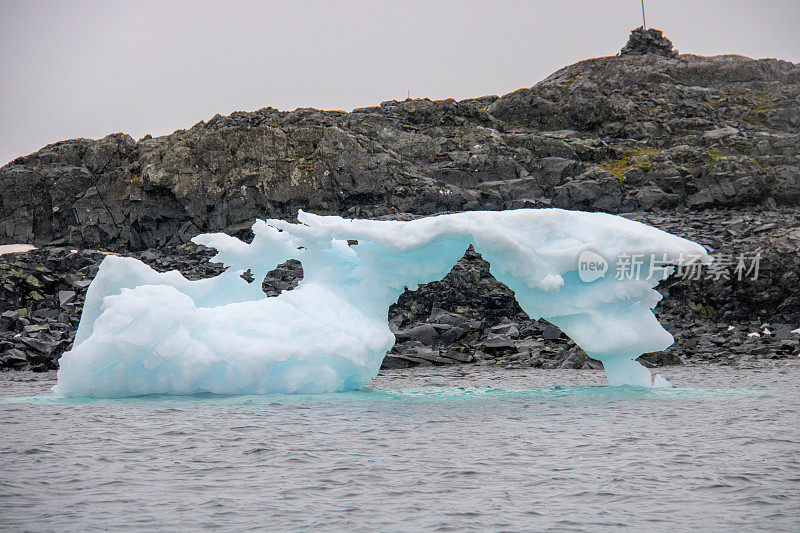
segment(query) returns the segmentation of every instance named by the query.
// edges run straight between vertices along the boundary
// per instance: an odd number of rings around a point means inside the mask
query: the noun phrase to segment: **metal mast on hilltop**
[[[641,4],[643,21],[643,29],[647,30],[645,15],[645,11],[644,0],[641,0]]]

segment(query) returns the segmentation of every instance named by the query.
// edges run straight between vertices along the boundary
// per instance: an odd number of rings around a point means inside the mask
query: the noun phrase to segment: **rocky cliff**
[[[658,44],[646,54],[638,43],[639,53],[587,60],[562,69],[536,85],[501,97],[490,96],[464,101],[415,99],[345,112],[306,109],[284,112],[269,108],[212,119],[162,137],[135,140],[119,133],[100,140],[79,139],[55,143],[0,168],[0,243],[44,243],[58,240],[84,246],[118,244],[134,250],[186,241],[195,233],[246,227],[255,217],[292,217],[300,207],[318,213],[373,217],[405,212],[424,215],[447,211],[549,206],[615,212],[662,209],[796,205],[800,199],[800,66],[785,61],[729,56],[664,55]]]
[[[697,240],[715,251],[764,249],[763,281],[744,285],[716,279],[672,288],[682,296],[664,307],[675,314],[673,330],[716,328],[737,320],[761,331],[772,322],[800,325],[800,303],[795,295],[800,267],[800,65],[773,59],[756,60],[732,55],[709,57],[677,54],[659,31],[638,29],[618,56],[586,60],[560,70],[532,87],[508,94],[461,101],[414,99],[344,112],[303,109],[287,112],[269,108],[220,116],[165,136],[135,140],[121,132],[98,140],[78,139],[55,143],[0,168],[0,242],[136,253],[173,264],[178,249],[197,233],[222,230],[245,237],[255,217],[293,218],[298,210],[355,217],[405,217],[466,210],[553,207],[620,213]],[[526,327],[511,294],[492,279],[479,257],[470,252],[445,282],[403,296],[391,315],[398,333],[400,362],[476,360],[491,352],[533,359],[547,324]],[[35,323],[34,311],[48,305],[58,310],[46,320],[64,325],[58,291],[79,292],[71,280],[44,290],[24,283],[37,260],[4,255],[3,309],[8,315],[0,328],[16,335]],[[290,264],[280,272],[278,287],[288,288],[301,272]],[[663,363],[703,352],[681,342]],[[24,357],[22,341],[6,341],[2,348]],[[794,354],[797,344],[767,349],[766,354]],[[570,345],[551,349],[562,365]],[[458,321],[460,336],[440,335]],[[441,324],[410,333],[402,332],[426,324]],[[58,342],[69,345],[68,326]],[[437,323],[443,312],[459,315]]]

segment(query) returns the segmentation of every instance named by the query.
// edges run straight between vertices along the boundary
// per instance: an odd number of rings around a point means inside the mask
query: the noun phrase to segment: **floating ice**
[[[376,376],[385,355],[395,342],[387,321],[387,309],[405,289],[443,278],[471,244],[490,262],[492,275],[515,291],[519,304],[533,318],[543,317],[559,327],[591,356],[603,361],[610,385],[655,385],[648,370],[634,360],[642,353],[666,349],[674,340],[651,313],[661,296],[653,289],[664,276],[652,273],[690,257],[708,263],[706,251],[699,245],[648,226],[612,215],[547,209],[449,214],[410,221],[351,220],[299,212],[299,225],[279,220],[258,221],[253,225],[254,240],[249,244],[222,233],[198,235],[193,241],[217,249],[215,259],[230,267],[217,277],[191,282],[175,271],[160,274],[134,258],[107,256],[90,286],[73,349],[61,357],[56,392],[69,397],[118,397],[152,394],[193,394],[318,393],[358,389]],[[266,298],[258,281],[279,264],[292,257],[302,262],[305,276],[296,289]],[[580,268],[603,269],[603,275],[586,283],[579,275],[579,256],[589,250],[591,260]],[[238,276],[249,268],[257,282],[248,283]]]

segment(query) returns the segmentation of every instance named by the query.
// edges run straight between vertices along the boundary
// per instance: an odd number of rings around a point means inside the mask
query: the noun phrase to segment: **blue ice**
[[[643,224],[612,215],[548,209],[495,212],[468,212],[401,221],[353,220],[300,212],[296,224],[278,220],[257,221],[253,226],[254,238],[250,244],[222,233],[198,235],[193,242],[217,249],[215,259],[229,268],[217,277],[190,282],[176,271],[159,273],[134,258],[107,256],[89,288],[74,347],[61,357],[56,392],[69,397],[122,397],[155,394],[183,395],[200,393],[241,394],[338,392],[361,388],[376,376],[386,353],[395,343],[387,321],[387,309],[405,289],[443,278],[471,244],[490,262],[492,275],[513,290],[521,307],[533,318],[545,318],[560,328],[592,357],[603,361],[610,385],[665,386],[662,378],[655,379],[635,359],[643,353],[666,349],[674,340],[651,312],[662,296],[653,289],[663,277],[646,275],[654,260],[675,264],[690,256],[707,263],[709,259],[703,246]],[[258,281],[277,265],[292,258],[302,261],[305,276],[296,289],[266,298],[259,283],[247,283],[239,275],[249,269]],[[587,282],[578,275],[578,258],[586,251],[610,265],[605,275]],[[633,256],[642,258],[639,277],[615,276],[619,258]]]

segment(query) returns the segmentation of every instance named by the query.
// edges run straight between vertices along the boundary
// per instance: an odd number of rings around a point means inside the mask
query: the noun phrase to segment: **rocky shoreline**
[[[704,272],[699,279],[670,278],[658,288],[665,297],[655,314],[677,340],[667,351],[642,356],[648,366],[701,362],[739,364],[748,360],[798,357],[800,315],[800,65],[772,59],[754,60],[739,56],[704,57],[678,54],[659,31],[638,29],[619,56],[587,60],[562,69],[529,89],[457,102],[414,99],[346,112],[306,109],[284,112],[269,108],[212,119],[166,136],[136,140],[123,134],[58,142],[0,168],[0,244],[35,244],[37,250],[0,255],[0,369],[50,370],[73,341],[86,288],[106,253],[131,255],[162,271],[176,269],[193,279],[219,274],[221,266],[205,262],[212,252],[188,243],[198,233],[223,230],[246,240],[254,218],[295,218],[298,209],[352,217],[403,218],[466,210],[556,207],[621,214],[705,245],[722,265],[742,255],[761,254],[757,279],[740,279],[730,270],[727,277]],[[471,249],[444,279],[405,293],[388,313],[398,342],[383,363],[386,368],[464,363],[553,368],[599,367],[550,323],[530,320],[518,306],[511,291],[491,277],[488,264]],[[273,271],[261,284],[269,296],[292,288],[303,274],[300,263],[290,262]]]
[[[755,280],[752,272],[741,280],[730,263],[725,275],[704,271],[697,280],[674,276],[657,287],[665,299],[656,307],[656,315],[677,340],[667,351],[643,355],[641,361],[648,366],[709,362],[735,364],[758,359],[796,358],[800,353],[800,334],[791,332],[800,326],[800,295],[796,290],[800,268],[800,209],[773,211],[708,210],[677,215],[634,213],[624,215],[699,242],[718,255],[736,257],[744,253],[751,265],[753,254],[760,249],[759,270]],[[543,320],[532,320],[520,309],[511,290],[495,280],[483,258],[471,248],[444,279],[404,293],[389,311],[389,323],[398,341],[384,361],[384,368],[400,368],[421,365],[473,364],[549,368],[602,368],[555,327]],[[57,368],[57,358],[70,347],[79,321],[85,292],[101,261],[108,253],[123,253],[138,258],[159,271],[176,270],[193,280],[222,273],[221,264],[206,262],[214,251],[192,244],[139,252],[77,249],[47,246],[33,251],[0,255],[0,369],[51,370]],[[294,260],[280,265],[261,282],[268,297],[293,288],[302,277],[302,266]]]

